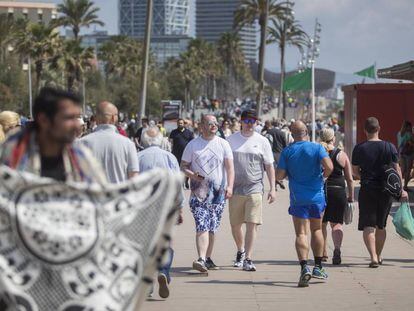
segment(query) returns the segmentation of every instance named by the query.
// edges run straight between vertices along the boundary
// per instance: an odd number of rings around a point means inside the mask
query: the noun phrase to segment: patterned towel
[[[180,175],[175,175],[163,170],[155,170],[141,175],[133,180],[120,185],[108,185],[104,186],[70,183],[59,183],[50,179],[40,178],[32,174],[20,173],[1,165],[0,170],[0,310],[51,311],[105,311],[138,310],[139,306],[146,297],[147,288],[167,248],[171,230],[176,220],[177,205],[182,180]]]

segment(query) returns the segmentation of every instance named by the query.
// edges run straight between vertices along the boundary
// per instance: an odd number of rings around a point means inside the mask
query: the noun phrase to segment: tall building
[[[217,42],[223,33],[234,31],[234,14],[238,7],[241,1],[239,0],[196,0],[196,37],[203,39],[211,43]],[[257,24],[253,24],[244,27],[239,33],[243,52],[247,60],[256,60],[258,52],[257,41]]]
[[[180,53],[186,50],[190,39],[189,34],[189,0],[154,0],[153,9],[153,19],[151,43],[151,48],[156,57],[158,63],[164,63],[169,57],[178,57]],[[145,35],[147,0],[119,0],[119,24],[120,34],[139,39],[143,39]]]
[[[11,17],[18,19],[19,18],[26,18],[33,22],[43,22],[47,24],[52,20],[57,18],[57,8],[55,4],[51,3],[36,2],[16,1],[6,1],[0,0],[0,14],[7,14]]]

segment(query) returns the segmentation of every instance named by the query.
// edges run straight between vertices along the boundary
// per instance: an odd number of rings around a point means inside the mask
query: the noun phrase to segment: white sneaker
[[[242,252],[238,251],[236,256],[236,260],[234,262],[233,267],[239,267],[239,268],[243,266],[243,262],[245,258],[245,252]]]
[[[256,268],[252,261],[249,259],[245,259],[243,263],[243,270],[246,271],[256,271]]]

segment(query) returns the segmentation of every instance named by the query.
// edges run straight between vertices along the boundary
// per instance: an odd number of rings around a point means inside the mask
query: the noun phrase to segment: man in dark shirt
[[[142,118],[142,125],[137,131],[135,134],[134,139],[134,141],[138,150],[143,150],[144,148],[141,144],[141,139],[143,131],[149,127],[149,120],[146,118]]]
[[[185,124],[183,119],[179,119],[177,122],[177,129],[173,130],[170,135],[170,141],[172,145],[172,152],[177,159],[178,162],[181,163],[182,153],[183,155],[184,150],[187,145],[194,137],[193,133],[185,127]]]
[[[383,190],[383,167],[392,163],[401,177],[401,171],[398,162],[398,154],[394,145],[388,142],[380,140],[379,135],[380,128],[379,121],[373,117],[369,117],[365,123],[365,133],[368,140],[354,147],[352,156],[353,174],[355,178],[361,180],[361,188],[359,194],[359,218],[358,229],[363,232],[364,241],[371,258],[370,268],[377,268],[382,262],[381,254],[386,240],[386,232],[385,228],[392,203],[392,197]],[[402,197],[407,198],[407,193],[403,190]]]
[[[185,127],[185,121],[182,119],[178,119],[177,124],[177,129],[173,130],[170,135],[170,142],[172,145],[172,151],[173,155],[177,158],[178,163],[181,164],[181,159],[185,148],[190,141],[194,138],[194,134],[190,130]],[[184,185],[186,189],[189,189],[189,180],[187,176],[185,179],[185,185]]]

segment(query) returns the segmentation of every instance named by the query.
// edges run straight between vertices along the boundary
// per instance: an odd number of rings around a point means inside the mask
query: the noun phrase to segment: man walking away
[[[141,144],[141,140],[142,134],[144,131],[148,129],[149,125],[149,121],[148,119],[144,117],[141,121],[142,121],[142,125],[136,132],[134,136],[134,139],[135,145],[138,150],[142,150],[144,149]]]
[[[382,263],[382,253],[386,238],[386,226],[387,220],[392,204],[392,198],[388,193],[383,190],[383,182],[384,166],[392,164],[401,178],[401,171],[398,162],[398,154],[396,148],[389,142],[383,141],[379,138],[380,126],[379,122],[375,117],[370,117],[365,122],[365,126],[364,130],[368,140],[355,146],[352,156],[352,166],[354,178],[361,180],[361,187],[358,198],[359,206],[359,217],[358,230],[363,231],[363,238],[371,259],[369,267],[376,268]],[[403,190],[401,198],[408,198],[407,193]]]
[[[194,217],[196,226],[196,244],[199,259],[193,262],[193,268],[201,272],[207,272],[207,270],[218,269],[211,258],[214,245],[215,235],[220,225],[222,215],[225,205],[225,200],[232,196],[234,178],[233,155],[229,144],[226,140],[219,138],[216,134],[219,125],[214,115],[205,115],[202,120],[200,128],[202,136],[191,141],[185,148],[182,159],[181,168],[186,175],[191,179],[191,186],[190,207]]]
[[[239,267],[243,266],[243,270],[248,271],[256,271],[256,268],[252,261],[252,251],[254,242],[256,238],[258,225],[262,225],[262,205],[264,188],[263,181],[264,170],[266,171],[270,185],[270,190],[267,199],[270,204],[275,200],[275,173],[273,165],[273,156],[270,144],[266,138],[255,132],[255,126],[257,122],[257,115],[254,109],[243,112],[241,116],[242,130],[228,137],[229,142],[233,152],[235,172],[235,180],[233,194],[229,201],[229,205],[230,221],[234,240],[238,249],[234,266]],[[246,226],[246,233],[244,238],[242,226],[245,222]]]
[[[157,168],[161,168],[178,172],[180,172],[179,164],[174,156],[169,152],[162,149],[163,139],[164,138],[158,127],[151,127],[142,134],[142,140],[141,138],[142,145],[145,149],[138,153],[139,170],[141,173]],[[168,259],[159,272],[158,278],[159,288],[159,294],[161,298],[169,298],[169,285],[171,281],[170,272],[174,255],[174,250],[169,246],[168,253]],[[179,207],[181,208],[178,221],[179,225],[183,222],[182,211],[184,200],[183,192],[180,197]]]
[[[309,135],[305,124],[301,121],[297,121],[292,124],[291,129],[294,140],[294,143],[285,148],[281,154],[276,177],[279,180],[289,177],[290,202],[289,214],[292,216],[296,235],[296,240],[295,245],[301,267],[301,272],[298,287],[307,287],[311,277],[327,280],[328,276],[322,266],[322,261],[324,242],[322,230],[322,220],[326,204],[324,190],[324,178],[327,178],[333,170],[333,164],[324,148],[319,144],[309,142]],[[309,224],[311,232],[311,245],[315,260],[315,265],[312,274],[308,265],[308,260],[309,246],[307,233]]]
[[[274,158],[274,164],[276,170],[280,157],[280,156],[284,148],[286,148],[289,144],[293,142],[293,139],[291,139],[291,135],[285,131],[281,129],[282,124],[280,122],[277,122],[275,127],[273,127],[267,131],[266,137],[269,141],[272,147],[273,154]],[[283,181],[284,180],[280,181],[278,179],[277,184],[282,188],[280,189],[285,189],[285,187]]]
[[[97,108],[96,116],[98,125],[94,132],[81,139],[80,142],[89,148],[95,157],[103,167],[108,179],[112,183],[120,183],[138,174],[139,170],[138,161],[134,144],[128,138],[121,135],[117,132],[116,127],[118,120],[118,110],[114,105],[108,102],[101,102]]]

